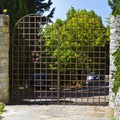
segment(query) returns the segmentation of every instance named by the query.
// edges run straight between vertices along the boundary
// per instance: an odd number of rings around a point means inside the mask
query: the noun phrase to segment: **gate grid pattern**
[[[91,72],[100,76],[106,76],[106,53],[104,29],[102,28],[97,28],[96,24],[99,24],[93,16],[92,21],[89,21],[90,16],[83,16],[74,18],[75,23],[70,19],[70,24],[64,23],[60,24],[59,27],[54,25],[51,20],[44,16],[40,16],[33,14],[29,14],[20,19],[16,24],[13,34],[12,38],[11,47],[11,61],[12,59],[11,72],[12,72],[10,80],[11,91],[11,95],[10,99],[12,104],[29,104],[33,103],[42,104],[98,104],[98,105],[102,104],[106,104],[108,102],[107,93],[108,89],[106,85],[105,79],[99,79],[97,85],[93,83],[92,85],[86,85],[86,79],[89,72]],[[87,28],[85,22],[87,20],[89,25]],[[74,27],[76,23],[78,27]],[[93,26],[90,29],[89,26]],[[102,86],[100,83],[102,80]]]

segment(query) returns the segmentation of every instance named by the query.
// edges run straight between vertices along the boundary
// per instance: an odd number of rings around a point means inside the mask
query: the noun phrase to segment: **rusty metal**
[[[106,45],[106,39],[104,34],[104,28],[99,28],[96,26],[97,22],[95,18],[93,18],[93,22],[88,21],[92,28],[86,28],[84,21],[86,18],[85,16],[81,16],[82,21],[80,22],[78,17],[76,17],[76,22],[78,25],[77,27],[73,27],[75,21],[71,21],[69,26],[66,22],[62,27],[55,27],[51,20],[44,16],[39,16],[35,14],[29,14],[20,19],[16,24],[13,33],[11,44],[11,51],[10,49],[11,56],[11,66],[10,70],[11,72],[10,81],[10,98],[11,104],[30,104],[34,103],[39,104],[88,104],[99,105],[108,103],[108,86],[105,85],[108,83],[104,82],[103,86],[99,85],[95,86],[94,84],[90,87],[85,84],[88,72],[97,72],[98,75],[106,76],[106,48],[105,43]],[[36,74],[42,74],[43,78],[38,78],[41,80],[36,82]],[[94,43],[98,37],[102,38],[98,40],[103,44],[98,43]],[[97,38],[96,38],[95,30],[100,30],[97,34]],[[98,34],[101,30],[103,33]],[[38,84],[37,82],[44,82]],[[69,32],[69,38],[67,35]],[[49,25],[51,27],[46,27]],[[99,37],[103,35],[104,37]]]
[[[58,69],[57,67],[58,71],[57,78],[58,79],[57,84],[57,91],[58,89],[57,96],[58,96],[57,99],[57,104],[60,104],[60,30],[58,30]]]

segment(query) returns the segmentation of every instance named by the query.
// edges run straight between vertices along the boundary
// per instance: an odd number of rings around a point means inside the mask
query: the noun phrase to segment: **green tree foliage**
[[[24,1],[25,0],[8,0],[10,1],[6,0],[0,0],[0,4],[2,9],[7,9],[7,14],[9,14],[10,18],[10,32],[12,32],[12,30],[14,27],[14,26],[18,19],[20,19],[20,18],[28,13],[28,10]]]
[[[7,14],[9,14],[10,18],[10,30],[12,33],[12,29],[13,29],[16,22],[22,17],[27,14],[32,13],[40,13],[38,14],[42,15],[45,13],[43,12],[49,11],[48,17],[50,18],[53,17],[54,12],[55,8],[53,8],[50,12],[49,10],[51,5],[52,5],[52,4],[51,0],[47,0],[49,1],[47,2],[44,0],[0,0],[0,13],[1,11],[1,14],[3,9],[7,9]]]
[[[67,15],[67,19],[71,19],[74,15],[75,13],[76,15],[76,11],[74,7],[70,7],[72,8],[67,12],[66,17]]]
[[[40,13],[40,15],[44,15],[42,14],[46,11],[49,11],[50,7],[52,4],[51,0],[48,0],[47,4],[46,2],[43,2],[46,0],[37,0],[36,3],[35,7],[36,6],[35,12]],[[53,15],[55,10],[55,8],[52,8],[52,9],[48,15],[46,16],[50,18],[54,16]]]
[[[25,3],[26,1],[26,5],[28,9],[28,13],[39,13],[37,14],[42,15],[47,11],[49,11],[48,15],[47,16],[47,17],[52,18],[55,10],[55,8],[52,8],[51,10],[51,5],[54,3],[50,1],[52,0],[45,1],[47,0],[26,0]]]
[[[46,46],[46,52],[48,56],[52,56],[54,62],[51,65],[50,63],[50,68],[53,69],[57,69],[57,66],[59,61],[57,61],[58,53],[58,39],[60,39],[60,60],[61,65],[60,67],[62,72],[64,70],[61,68],[79,68],[84,65],[85,65],[84,68],[90,67],[90,64],[89,65],[89,66],[85,63],[92,63],[93,61],[92,56],[93,55],[89,53],[89,55],[88,55],[88,51],[92,51],[98,48],[96,47],[99,46],[104,46],[107,44],[106,43],[105,39],[108,37],[106,33],[107,30],[102,23],[101,17],[95,14],[94,10],[89,12],[85,10],[76,10],[72,7],[67,13],[67,19],[63,21],[64,20],[59,19],[52,25],[48,25],[45,30],[44,33],[44,37],[46,40],[45,44]],[[70,62],[75,63],[82,63],[84,64],[79,64],[77,67],[74,63],[71,67]],[[52,51],[53,51],[53,53],[49,52]],[[97,59],[96,62],[98,62]],[[91,55],[91,59],[90,57]]]
[[[112,15],[120,15],[120,0],[108,0],[108,3],[112,10]]]

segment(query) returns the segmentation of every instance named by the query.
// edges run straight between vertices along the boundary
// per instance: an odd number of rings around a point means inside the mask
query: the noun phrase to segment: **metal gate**
[[[106,104],[108,101],[107,94],[108,96],[108,91],[107,82],[105,81],[106,69],[106,43],[105,32],[104,27],[99,28],[99,22],[93,17],[87,16],[75,17],[65,22],[58,21],[55,25],[51,20],[44,16],[40,16],[35,14],[29,14],[20,19],[16,24],[13,33],[11,44],[11,51],[10,49],[11,57],[11,63],[10,70],[11,74],[10,79],[10,98],[11,104],[30,104],[34,103],[41,104],[99,104]],[[84,24],[87,19],[88,24]]]

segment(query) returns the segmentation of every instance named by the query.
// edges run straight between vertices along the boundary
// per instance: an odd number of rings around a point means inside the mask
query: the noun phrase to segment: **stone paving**
[[[13,106],[7,106],[5,107],[5,111],[2,115],[2,120],[110,120],[112,113],[110,113],[110,110],[108,106],[90,106],[72,105],[15,105]]]

